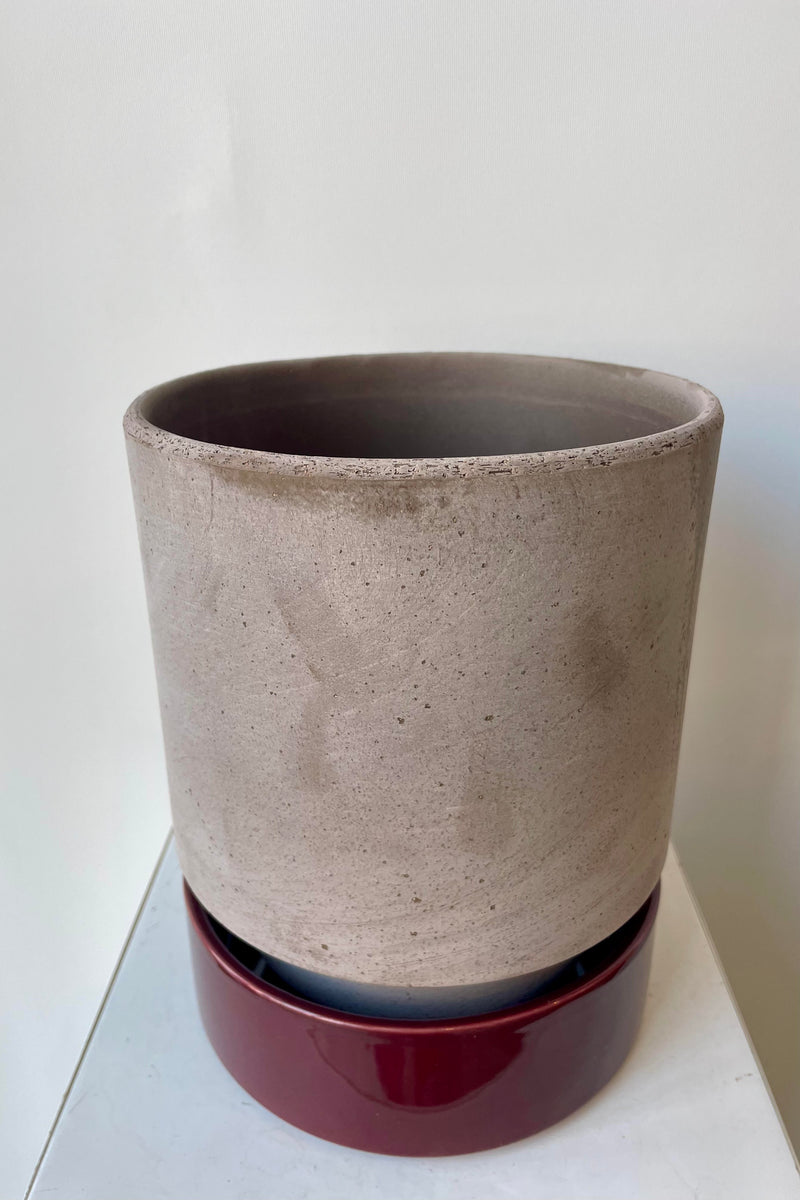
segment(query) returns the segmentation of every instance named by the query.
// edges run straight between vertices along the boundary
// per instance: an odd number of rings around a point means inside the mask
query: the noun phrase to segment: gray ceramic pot
[[[694,614],[722,417],[718,401],[703,387],[662,374],[602,364],[512,355],[413,354],[332,358],[241,366],[184,378],[146,392],[124,418],[152,624],[177,846],[184,874],[199,900],[231,931],[292,970],[306,989],[355,1008],[365,985],[404,1002],[419,989],[471,988],[472,1006],[493,1006],[506,980],[513,997],[619,927],[641,906],[658,881],[667,846]]]

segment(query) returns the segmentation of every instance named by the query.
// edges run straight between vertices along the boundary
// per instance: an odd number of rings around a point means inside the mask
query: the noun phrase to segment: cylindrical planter
[[[695,605],[722,418],[719,402],[704,388],[663,374],[601,364],[513,355],[413,354],[317,359],[228,368],[182,379],[148,391],[129,408],[125,422],[152,626],[178,854],[191,891],[225,928],[292,969],[337,980],[355,997],[361,988],[481,988],[546,972],[606,938],[631,918],[656,887],[667,846]]]

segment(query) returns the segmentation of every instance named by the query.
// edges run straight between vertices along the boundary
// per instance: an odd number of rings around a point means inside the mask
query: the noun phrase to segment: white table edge
[[[165,858],[173,839],[173,830],[170,826],[124,940],[114,967],[94,1017],[88,1030],[68,1083],[50,1126],[22,1200],[29,1200],[60,1120],[69,1102],[75,1084],[113,990],[143,914],[146,908]]]

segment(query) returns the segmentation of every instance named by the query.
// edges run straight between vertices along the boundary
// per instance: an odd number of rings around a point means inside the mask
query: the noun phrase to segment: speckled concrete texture
[[[720,405],[704,388],[654,372],[530,356],[420,354],[323,359],[232,368],[173,382],[139,397],[124,418],[155,648],[177,846],[184,874],[200,901],[239,937],[292,964],[344,978],[402,986],[451,986],[517,976],[566,959],[607,936],[639,908],[658,881],[667,846],[697,590],[722,420]]]

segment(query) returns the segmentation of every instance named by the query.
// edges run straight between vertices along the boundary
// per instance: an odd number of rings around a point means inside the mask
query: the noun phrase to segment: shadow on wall
[[[741,463],[721,462],[707,548],[685,722],[674,826],[676,844],[794,1145],[800,1145],[800,962],[795,949],[800,941],[800,537],[800,492],[791,472],[780,472],[778,463],[762,477],[738,469]],[[781,476],[791,490],[780,491]]]

